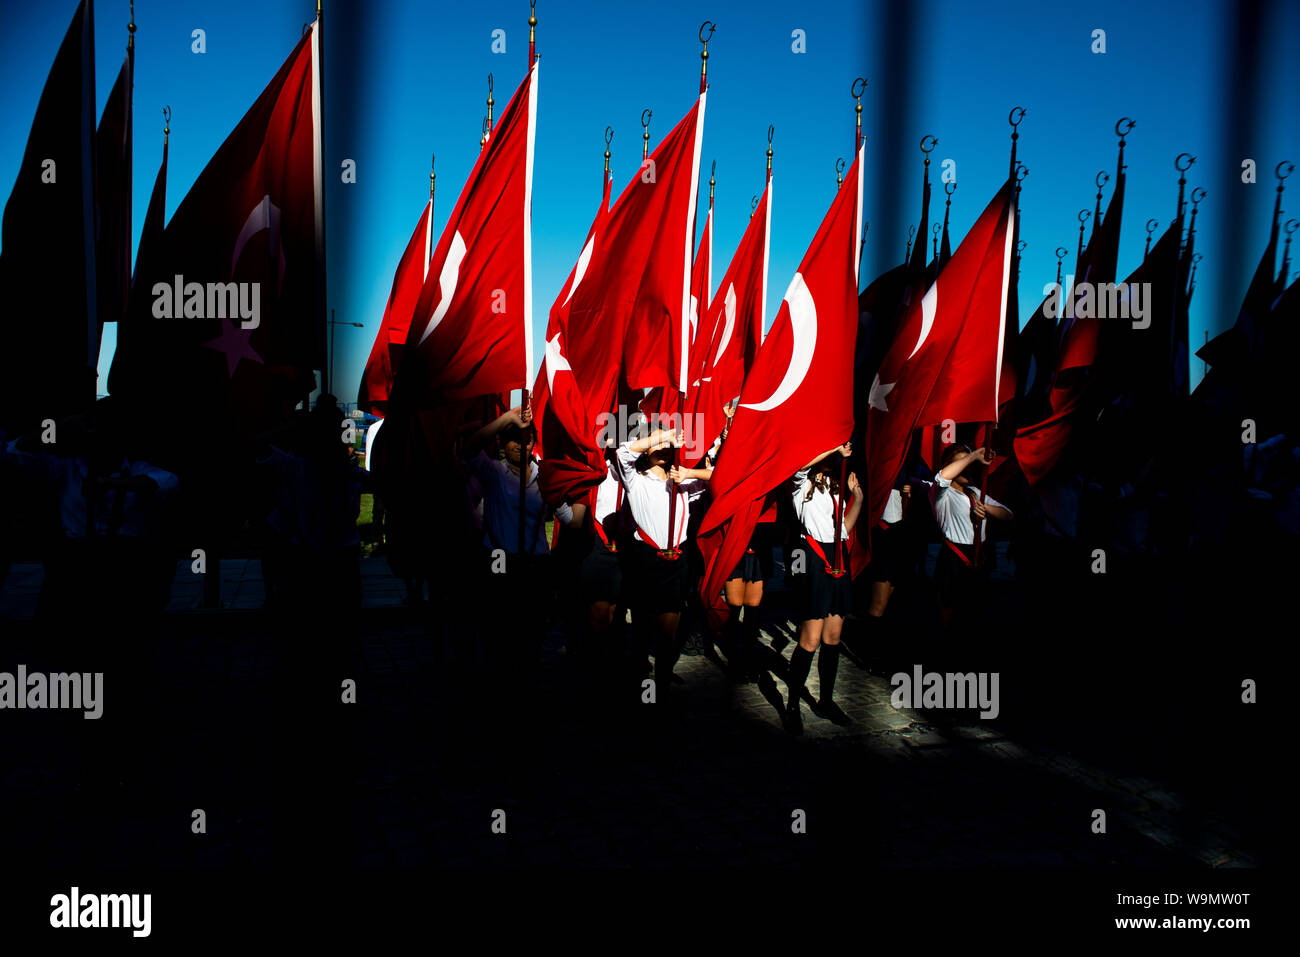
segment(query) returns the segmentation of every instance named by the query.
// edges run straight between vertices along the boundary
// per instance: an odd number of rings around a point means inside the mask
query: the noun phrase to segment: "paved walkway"
[[[364,607],[355,706],[344,706],[349,728],[324,744],[330,795],[319,839],[337,852],[334,862],[378,866],[567,864],[616,866],[818,864],[854,857],[864,866],[1254,866],[1265,852],[1237,802],[1197,776],[1134,773],[1162,746],[1157,737],[1118,750],[1088,734],[1091,717],[1016,706],[1014,675],[1003,675],[1003,718],[987,722],[968,712],[894,708],[888,679],[850,655],[842,664],[835,697],[855,723],[842,729],[805,711],[805,736],[792,740],[780,725],[784,670],[795,637],[778,590],[765,607],[763,642],[770,669],[764,682],[736,687],[727,682],[717,650],[695,638],[678,664],[671,717],[639,702],[639,674],[610,688],[584,684],[574,672],[559,627],[549,629],[538,669],[522,687],[424,628],[382,559],[365,559],[362,572]],[[147,692],[152,741],[114,743],[149,755],[88,823],[76,757],[85,749],[85,724],[62,715],[27,713],[0,767],[11,810],[0,837],[17,859],[30,852],[52,865],[224,866],[273,863],[285,852],[282,821],[303,808],[303,792],[283,793],[284,769],[313,727],[309,713],[285,720],[285,679],[314,643],[261,613],[261,572],[256,561],[221,562],[223,612],[201,611],[201,582],[180,565],[156,658],[157,684]],[[0,596],[0,617],[8,622],[1,669],[48,660],[39,624],[31,620],[40,567],[15,566]],[[919,656],[928,671],[958,658],[936,645]],[[205,809],[207,834],[191,834],[192,809]],[[1106,834],[1092,832],[1094,809],[1106,811]],[[490,829],[497,811],[504,812],[508,838]],[[807,688],[820,693],[815,665]],[[791,830],[801,811],[806,833]]]

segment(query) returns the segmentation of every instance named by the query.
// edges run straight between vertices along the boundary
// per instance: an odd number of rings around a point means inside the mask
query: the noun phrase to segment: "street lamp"
[[[353,322],[339,322],[334,320],[335,311],[332,307],[329,324],[331,327],[329,358],[328,391],[338,397],[334,390],[334,377],[333,370],[335,350],[335,327],[342,325],[357,328],[364,328],[363,323]]]

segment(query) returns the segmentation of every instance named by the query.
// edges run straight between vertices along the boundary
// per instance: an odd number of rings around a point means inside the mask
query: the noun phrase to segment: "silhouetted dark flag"
[[[46,418],[56,418],[86,409],[95,402],[98,341],[94,203],[95,121],[93,3],[83,0],[73,17],[42,92],[13,191],[4,209],[0,274],[4,345],[0,362],[0,420],[11,432],[33,428]]]
[[[104,322],[119,322],[127,309],[132,270],[132,119],[133,53],[129,49],[102,114],[96,136],[96,195],[98,210],[97,269],[100,333]]]
[[[134,326],[118,345],[110,377],[111,391],[169,423],[173,417],[195,443],[219,429],[224,436],[256,433],[286,422],[293,406],[312,389],[312,371],[319,363],[317,327],[317,231],[320,221],[320,185],[313,83],[315,27],[302,36],[283,66],[204,169],[166,227],[160,243],[141,257],[129,314],[123,322]]]

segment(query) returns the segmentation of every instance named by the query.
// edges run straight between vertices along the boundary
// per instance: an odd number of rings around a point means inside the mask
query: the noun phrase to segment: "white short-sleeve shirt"
[[[648,474],[639,472],[635,467],[639,454],[631,450],[627,442],[618,448],[616,457],[620,475],[625,487],[627,504],[636,527],[634,534],[636,538],[657,548],[678,548],[686,538],[692,506],[707,490],[707,483],[697,479],[689,480],[678,485],[667,479],[659,480]],[[677,498],[674,517],[674,529],[671,538],[668,530],[669,486],[673,486],[673,493]]]
[[[935,473],[935,484],[931,486],[929,494],[934,516],[944,537],[955,544],[971,545],[975,542],[971,498],[950,480],[941,477],[941,473]],[[1007,507],[986,493],[985,506]],[[987,521],[982,526],[981,542],[987,539]]]

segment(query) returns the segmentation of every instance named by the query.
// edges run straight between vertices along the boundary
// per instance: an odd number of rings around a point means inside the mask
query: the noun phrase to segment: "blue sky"
[[[868,138],[864,216],[871,224],[863,262],[863,282],[898,262],[919,209],[921,134],[939,136],[932,174],[945,157],[957,162],[958,188],[951,210],[957,237],[964,233],[1006,175],[1010,107],[1026,107],[1019,156],[1031,169],[1022,198],[1022,320],[1055,274],[1055,246],[1076,247],[1078,209],[1094,205],[1096,171],[1115,168],[1114,121],[1124,114],[1138,120],[1126,153],[1130,179],[1120,256],[1122,274],[1138,264],[1148,217],[1169,223],[1178,193],[1172,157],[1185,150],[1199,157],[1187,184],[1209,190],[1197,225],[1202,261],[1191,323],[1193,346],[1230,323],[1267,236],[1277,160],[1300,160],[1295,91],[1300,89],[1300,3],[1273,3],[1248,54],[1262,77],[1255,94],[1235,92],[1231,38],[1242,17],[1235,3],[1091,2],[1084,8],[1016,2],[891,4],[889,0],[664,2],[649,8],[580,1],[539,5],[538,49],[542,57],[534,194],[535,336],[578,253],[599,196],[604,128],[611,124],[616,194],[636,170],[641,148],[640,111],[651,108],[651,148],[691,105],[698,86],[700,22],[715,20],[702,166],[717,160],[714,278],[720,278],[747,222],[751,196],[762,191],[767,124],[775,124],[774,199],[768,323],[835,190],[835,158],[852,159],[854,113],[848,85],[859,74],[871,80],[862,104]],[[351,401],[388,293],[394,267],[427,197],[429,153],[438,153],[434,229],[441,229],[477,154],[488,72],[494,72],[497,116],[527,69],[527,3],[432,4],[407,0],[326,4],[326,153],[330,302],[339,320],[366,324],[337,329],[337,392]],[[136,239],[161,154],[161,105],[173,108],[168,205],[169,217],[206,162],[280,65],[314,11],[312,0],[196,4],[141,0],[137,5],[135,216]],[[0,50],[7,94],[0,108],[0,191],[11,189],[45,75],[76,4],[69,0],[7,6]],[[125,49],[126,0],[101,0],[96,5],[97,93],[101,110]],[[915,14],[909,43],[887,17],[902,7]],[[1248,156],[1258,161],[1259,183],[1241,184],[1239,163]],[[357,184],[342,185],[337,172],[344,157],[357,160]],[[195,27],[207,32],[207,54],[190,52]],[[1300,219],[1299,177],[1283,203]],[[1106,30],[1107,53],[1091,53],[1092,30]],[[492,53],[492,30],[506,30],[506,53]],[[805,31],[807,53],[792,53],[791,32]],[[106,374],[113,337],[109,332],[100,369]],[[936,187],[932,215],[942,215],[942,192]]]

